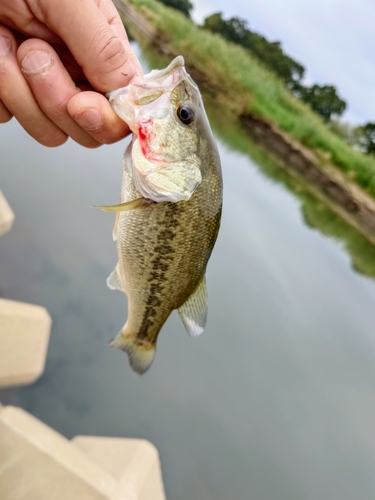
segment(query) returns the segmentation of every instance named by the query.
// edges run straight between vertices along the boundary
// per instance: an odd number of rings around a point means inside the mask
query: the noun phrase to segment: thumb
[[[124,28],[117,12],[111,0],[58,0],[28,0],[29,5],[35,16],[60,37],[69,49],[76,61],[81,67],[86,77],[95,90],[105,92],[127,85],[136,73],[141,72],[139,63],[130,45]]]

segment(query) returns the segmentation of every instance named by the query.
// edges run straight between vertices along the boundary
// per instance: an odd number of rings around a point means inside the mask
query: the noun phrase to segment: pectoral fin
[[[113,290],[118,290],[123,292],[126,293],[122,282],[118,268],[118,263],[114,270],[107,279],[106,283],[109,288]]]
[[[146,198],[141,198],[127,202],[115,205],[103,206],[95,206],[92,208],[98,208],[104,211],[111,212],[119,212],[131,210],[136,209],[149,207],[155,203],[154,201]]]
[[[187,331],[190,336],[199,336],[203,331],[206,323],[207,315],[207,296],[205,276],[203,277],[195,290],[186,301],[178,310],[181,319]]]

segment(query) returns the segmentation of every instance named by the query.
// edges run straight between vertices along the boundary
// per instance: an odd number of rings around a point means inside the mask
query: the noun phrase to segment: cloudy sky
[[[199,23],[208,15],[221,11],[226,19],[233,16],[237,16],[247,20],[251,29],[263,35],[271,41],[281,41],[284,51],[293,58],[303,64],[306,69],[306,83],[333,84],[338,90],[338,94],[349,104],[343,118],[354,124],[375,121],[375,0],[230,0],[191,0],[195,7],[192,17]]]

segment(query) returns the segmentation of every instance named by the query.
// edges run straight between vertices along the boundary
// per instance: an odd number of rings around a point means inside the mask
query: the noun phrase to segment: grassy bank
[[[219,36],[201,29],[179,12],[169,8],[154,0],[129,0],[147,19],[168,41],[168,45],[173,53],[184,55],[187,66],[193,67],[201,74],[207,77],[206,86],[211,86],[213,94],[225,105],[238,115],[252,113],[272,121],[296,140],[315,152],[321,163],[328,162],[334,164],[375,198],[375,159],[356,151],[331,131],[320,118],[306,105],[295,98],[273,74],[248,52],[236,45],[227,42]]]

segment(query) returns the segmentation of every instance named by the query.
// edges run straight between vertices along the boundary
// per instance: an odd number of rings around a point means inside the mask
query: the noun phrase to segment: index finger
[[[115,8],[110,0],[57,0],[28,0],[28,4],[36,17],[61,38],[68,47],[90,83],[95,89],[101,92],[106,92],[127,85],[134,75],[139,71],[140,67],[130,45],[124,28]]]

